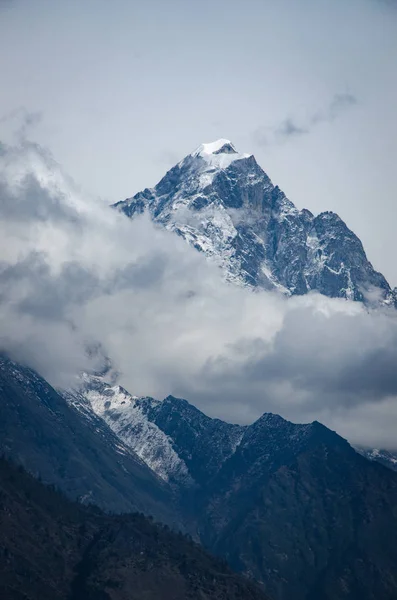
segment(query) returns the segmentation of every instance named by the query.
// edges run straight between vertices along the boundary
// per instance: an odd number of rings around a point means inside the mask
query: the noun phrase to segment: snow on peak
[[[226,154],[237,154],[237,151],[231,141],[223,138],[222,138],[213,142],[201,144],[192,154],[193,156],[219,154],[225,153]]]
[[[201,144],[191,155],[194,158],[201,158],[212,168],[216,168],[225,169],[234,161],[250,157],[250,154],[243,154],[238,152],[232,142],[226,139],[222,138],[213,142]]]

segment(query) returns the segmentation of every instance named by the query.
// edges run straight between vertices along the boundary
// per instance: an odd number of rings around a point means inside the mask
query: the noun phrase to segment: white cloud
[[[170,393],[184,396],[206,412],[228,420],[251,421],[265,411],[272,411],[297,421],[320,419],[356,442],[392,445],[397,421],[397,369],[397,323],[394,311],[369,312],[361,305],[315,295],[286,299],[270,292],[253,293],[221,282],[219,270],[174,234],[155,228],[146,215],[132,221],[83,193],[63,173],[47,152],[35,145],[23,140],[18,146],[3,146],[0,155],[0,332],[0,347],[37,369],[55,385],[66,385],[79,369],[96,368],[107,354],[121,373],[120,382],[133,393],[163,397]],[[102,353],[86,353],[96,344],[100,344]]]

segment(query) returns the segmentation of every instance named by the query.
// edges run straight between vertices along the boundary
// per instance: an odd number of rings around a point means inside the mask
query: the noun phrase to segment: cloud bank
[[[294,138],[309,134],[315,128],[324,123],[331,123],[341,116],[344,112],[358,103],[357,97],[350,93],[347,92],[335,94],[329,104],[323,109],[315,112],[305,119],[298,120],[289,116],[273,128],[261,128],[254,132],[254,141],[261,146],[266,146],[276,144],[284,143]]]
[[[65,175],[46,150],[21,138],[16,146],[0,145],[0,349],[36,369],[55,386],[68,386],[79,371],[102,368],[105,356],[109,356],[120,375],[120,383],[133,394],[163,397],[171,393],[185,397],[207,413],[230,421],[250,422],[268,410],[298,422],[319,419],[355,443],[394,447],[397,418],[397,323],[395,311],[369,311],[359,304],[312,295],[287,299],[270,292],[254,293],[222,282],[220,270],[175,235],[155,227],[146,215],[132,221],[84,193]]]

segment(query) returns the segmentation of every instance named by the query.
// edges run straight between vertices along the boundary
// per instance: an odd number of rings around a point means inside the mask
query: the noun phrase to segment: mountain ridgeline
[[[306,209],[298,210],[279,188],[273,184],[252,155],[240,154],[229,140],[220,140],[210,144],[203,144],[171,169],[154,188],[147,189],[113,206],[132,218],[146,210],[155,222],[178,234],[194,247],[219,263],[227,279],[239,284],[255,288],[276,289],[288,295],[301,295],[314,290],[330,297],[339,297],[368,303],[397,304],[397,291],[391,289],[383,275],[374,270],[367,258],[361,241],[334,212],[323,212],[316,216]]]
[[[150,398],[136,398],[118,386],[112,386],[97,376],[86,376],[79,393],[73,402],[76,409],[82,400],[86,410],[88,406],[179,495],[179,511],[193,536],[213,552],[226,558],[232,567],[263,583],[268,594],[278,600],[350,599],[376,600],[397,598],[397,553],[393,541],[397,533],[397,473],[358,454],[343,438],[317,422],[302,425],[290,423],[277,415],[265,414],[250,426],[233,425],[207,416],[186,401],[170,396],[161,402]]]
[[[397,550],[395,543],[397,532],[397,473],[360,455],[342,438],[317,422],[304,425],[293,424],[276,415],[265,414],[250,426],[232,425],[205,415],[186,401],[170,396],[161,402],[148,398],[136,398],[118,386],[109,385],[99,376],[86,376],[79,390],[65,392],[63,398],[34,371],[3,358],[0,371],[1,377],[1,451],[9,458],[83,503],[93,502],[112,512],[141,511],[188,533],[211,552],[225,559],[232,568],[259,582],[265,593],[275,600],[392,600],[397,597]],[[98,580],[108,596],[91,593],[81,598],[127,598],[112,591],[113,580],[125,591],[124,580],[133,585],[131,571],[137,568],[128,540],[129,524],[121,518],[116,533],[110,525],[109,539],[100,535],[98,545],[87,545],[87,565],[95,565],[94,582]],[[19,572],[16,558],[9,570],[21,578],[20,585],[26,585],[27,571]],[[40,542],[32,535],[18,552]],[[4,598],[36,598],[20,592]],[[39,516],[32,514],[32,527],[37,527]],[[184,572],[189,581],[190,562]],[[219,597],[208,595],[184,597]],[[159,598],[169,598],[165,592]]]

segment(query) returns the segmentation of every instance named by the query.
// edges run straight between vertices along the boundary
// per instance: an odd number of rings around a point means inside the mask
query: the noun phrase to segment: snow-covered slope
[[[367,458],[372,461],[378,462],[391,469],[397,471],[397,450],[374,449],[364,448],[357,448],[358,452]]]
[[[0,453],[33,473],[40,476],[45,483],[54,484],[71,498],[94,503],[106,510],[118,512],[143,511],[167,522],[178,522],[171,510],[173,491],[150,470],[147,466],[105,423],[78,394],[60,394],[36,372],[0,353]],[[74,409],[78,403],[79,413]]]
[[[147,418],[148,409],[155,408],[160,402],[151,398],[139,398],[130,394],[121,386],[108,384],[101,376],[84,374],[78,389],[63,393],[65,399],[82,413],[85,418],[90,418],[90,413],[102,418],[125,445],[132,449],[157,475],[167,482],[191,485],[193,481],[183,460],[181,460],[173,448],[172,441],[166,434]]]
[[[66,400],[88,420],[101,417],[119,438],[122,445],[130,448],[162,479],[183,489],[198,486],[204,488],[237,456],[247,456],[256,463],[258,459],[272,462],[272,453],[277,451],[280,440],[293,455],[311,433],[313,425],[294,425],[276,415],[266,413],[250,426],[235,425],[209,417],[185,400],[169,396],[162,401],[147,397],[137,397],[130,394],[123,388],[106,382],[103,376],[84,374],[75,390],[62,393]],[[238,473],[233,466],[234,477]]]
[[[396,298],[385,278],[373,269],[358,238],[335,213],[325,212],[315,216],[308,210],[298,210],[279,188],[273,184],[252,155],[239,153],[230,141],[222,139],[208,144],[203,144],[172,168],[154,188],[145,190],[114,206],[131,218],[147,210],[156,223],[160,224],[182,236],[186,241],[221,266],[227,279],[241,285],[269,289],[277,289],[286,294],[304,294],[314,289],[328,296],[393,304]]]
[[[79,411],[84,420],[99,432],[98,419],[105,422],[120,441],[117,451],[122,455],[126,448],[130,449],[160,478],[178,488],[205,487],[221,472],[225,464],[229,464],[235,455],[248,452],[251,461],[256,453],[272,463],[272,454],[276,451],[280,434],[290,452],[295,453],[311,432],[314,424],[297,425],[284,420],[280,416],[266,413],[250,426],[235,425],[209,417],[185,400],[169,396],[161,401],[148,397],[133,396],[121,386],[108,383],[102,375],[92,375],[84,374],[75,389],[61,392],[68,404]],[[364,448],[355,448],[358,452],[371,461],[379,462],[397,471],[397,452]]]
[[[184,487],[202,484],[219,471],[224,461],[234,453],[245,432],[246,427],[226,423],[220,420],[208,417],[186,401],[169,396],[162,401],[147,397],[137,397],[130,394],[120,386],[107,383],[102,375],[92,375],[84,374],[75,389],[62,392],[66,401],[81,413],[85,420],[101,417],[118,437],[122,445],[130,448],[161,478],[171,484]]]

